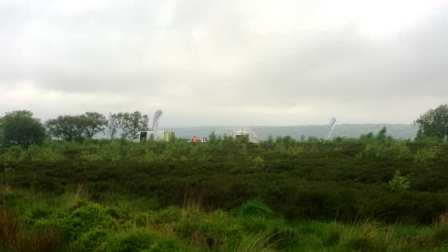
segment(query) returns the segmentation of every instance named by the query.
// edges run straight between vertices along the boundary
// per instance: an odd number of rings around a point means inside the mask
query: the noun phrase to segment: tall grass
[[[11,252],[46,252],[59,251],[63,246],[63,241],[61,236],[55,229],[35,230],[27,230],[24,226],[20,224],[15,214],[8,210],[4,209],[0,209],[0,247]]]
[[[88,199],[86,194],[74,192],[55,199],[44,195],[32,195],[24,191],[13,191],[14,197],[9,197],[6,202],[9,208],[0,208],[0,251],[25,252],[55,251],[66,252],[99,251],[152,251],[213,251],[217,252],[296,251],[443,251],[448,243],[448,226],[444,214],[433,225],[421,226],[388,225],[371,221],[365,221],[357,223],[347,223],[303,220],[299,222],[292,222],[278,216],[260,200],[252,200],[231,211],[205,210],[194,196],[187,196],[183,208],[172,207],[155,209],[145,209],[140,206],[133,207],[132,202],[139,202],[133,199],[126,204],[113,205],[110,201],[105,205]]]
[[[272,237],[272,234],[258,233],[260,234],[256,234],[245,236],[243,238],[234,249],[229,250],[231,251],[236,252],[268,252],[277,251],[274,249],[274,245],[271,241]]]

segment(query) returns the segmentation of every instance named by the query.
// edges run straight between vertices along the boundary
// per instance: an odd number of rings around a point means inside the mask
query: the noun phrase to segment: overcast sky
[[[87,111],[110,112],[139,110],[151,114],[159,107],[165,111],[160,126],[251,125],[275,125],[326,124],[333,115],[341,123],[410,123],[420,114],[430,108],[448,102],[448,1],[442,0],[280,0],[77,0],[0,0],[0,113],[21,109],[32,110],[37,117],[45,119],[61,114],[75,114]]]

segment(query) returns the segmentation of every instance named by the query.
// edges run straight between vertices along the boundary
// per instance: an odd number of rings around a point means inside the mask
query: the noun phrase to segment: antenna
[[[162,115],[163,114],[162,110],[158,109],[160,110],[158,110],[154,113],[152,126],[151,130],[153,131],[157,131],[159,124],[160,118]]]
[[[336,117],[335,119],[334,117],[330,119],[329,125],[330,129],[328,134],[327,136],[327,140],[329,140],[331,138],[336,125],[336,120],[337,122]]]

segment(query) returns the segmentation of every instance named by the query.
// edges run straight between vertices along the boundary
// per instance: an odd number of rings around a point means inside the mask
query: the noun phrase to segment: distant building
[[[191,143],[195,144],[196,143],[200,142],[203,143],[207,143],[208,141],[208,137],[204,137],[192,136]]]

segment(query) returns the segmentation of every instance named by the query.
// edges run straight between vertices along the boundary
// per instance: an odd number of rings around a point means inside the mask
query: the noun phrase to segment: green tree
[[[209,143],[213,144],[217,142],[218,138],[215,132],[216,131],[212,131],[210,135],[209,136]]]
[[[416,121],[416,123],[419,127],[417,135],[417,139],[430,138],[434,138],[442,140],[446,140],[448,135],[448,105],[446,104],[440,106],[435,109],[431,109],[419,117]]]
[[[72,140],[78,141],[83,139],[84,128],[84,124],[83,119],[79,116],[64,115],[62,116],[58,116],[57,118],[53,119],[47,121],[46,126],[50,135],[53,137],[69,141],[74,141]]]
[[[377,139],[377,140],[381,141],[385,141],[387,138],[387,128],[384,126],[378,133],[376,137]]]
[[[138,111],[130,113],[121,113],[111,114],[109,118],[108,128],[112,139],[118,133],[120,134],[122,139],[134,139],[138,138],[137,133],[140,131],[148,130],[148,125],[149,119],[147,115],[145,115]]]
[[[99,113],[95,112],[86,112],[85,114],[73,116],[69,115],[60,116],[54,119],[47,121],[46,125],[51,136],[65,140],[71,141],[74,140],[78,141],[87,138],[92,138],[99,133],[104,132],[107,124],[107,120],[105,116]]]
[[[0,140],[2,145],[7,146],[16,145],[20,145],[24,147],[35,144],[41,144],[44,140],[46,136],[44,127],[38,119],[34,118],[32,112],[22,110],[24,111],[15,111],[8,113],[2,118],[0,120]]]
[[[81,115],[84,128],[84,135],[88,138],[93,138],[95,135],[104,131],[108,122],[105,116],[99,113],[95,112],[86,112],[85,114]]]

